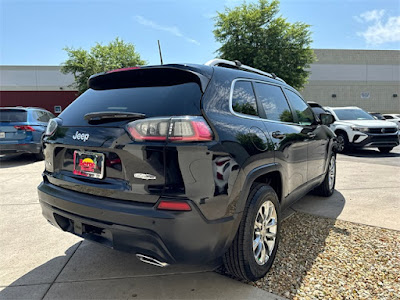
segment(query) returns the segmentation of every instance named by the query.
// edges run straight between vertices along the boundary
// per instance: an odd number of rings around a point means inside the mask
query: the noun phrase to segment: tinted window
[[[284,95],[280,87],[272,85],[260,83],[255,83],[255,88],[258,99],[261,101],[263,107],[266,114],[267,119],[271,120],[287,122],[293,122],[293,117],[291,111]]]
[[[0,112],[0,122],[26,122],[27,120],[27,112],[24,110],[5,109],[1,109]]]
[[[291,91],[286,89],[285,91],[292,106],[297,116],[297,122],[302,125],[310,125],[314,123],[315,119],[315,118],[311,109],[298,95]]]
[[[333,109],[339,120],[374,120],[374,118],[369,114],[361,109],[355,108],[350,108],[346,109]]]
[[[385,118],[388,119],[393,119],[393,117],[391,116],[386,115]]]
[[[105,90],[97,90],[89,89],[79,97],[62,112],[60,116],[66,124],[76,125],[87,124],[83,117],[90,112],[116,111],[121,112],[129,112],[142,113],[149,117],[183,115],[200,115],[200,101],[202,94],[198,84],[190,82],[187,83],[169,86],[136,87]]]
[[[254,93],[251,82],[247,81],[239,81],[235,83],[234,88],[232,99],[232,104],[233,110],[239,113],[258,116],[258,112],[256,103],[256,99]]]

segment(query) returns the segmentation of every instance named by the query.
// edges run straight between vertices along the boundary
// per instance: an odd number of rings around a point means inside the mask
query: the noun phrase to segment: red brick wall
[[[73,100],[77,99],[77,91],[0,91],[0,106],[27,106],[38,107],[46,109],[54,114],[54,106],[61,106],[63,111]]]

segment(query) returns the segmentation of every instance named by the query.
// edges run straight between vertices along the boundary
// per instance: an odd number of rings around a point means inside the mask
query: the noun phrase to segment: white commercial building
[[[347,50],[325,49],[314,49],[315,53],[317,57],[317,61],[311,65],[309,82],[301,92],[304,97],[307,101],[313,101],[325,106],[357,106],[371,112],[394,113],[400,113],[400,50]]]
[[[368,111],[387,113],[400,113],[400,50],[348,50],[326,49],[314,49],[318,60],[310,66],[309,82],[301,92],[306,101],[313,101],[326,106],[358,106]],[[38,106],[46,108],[56,113],[58,108],[62,110],[77,97],[77,91],[71,86],[74,76],[62,74],[59,66],[0,66],[0,106]]]

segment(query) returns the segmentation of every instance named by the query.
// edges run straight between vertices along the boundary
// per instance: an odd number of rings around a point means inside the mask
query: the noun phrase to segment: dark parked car
[[[28,107],[2,107],[0,110],[0,154],[30,153],[35,154],[38,159],[43,159],[42,144],[42,140],[48,123],[51,118],[54,118],[54,115],[48,111],[40,108]]]
[[[50,223],[63,230],[116,249],[134,253],[144,262],[159,266],[177,263],[205,263],[221,256],[228,271],[236,277],[248,280],[256,280],[264,276],[272,264],[278,247],[281,211],[313,189],[322,196],[329,196],[333,193],[336,171],[335,154],[332,150],[334,133],[327,127],[332,121],[332,115],[321,115],[322,121],[317,121],[312,111],[296,90],[274,75],[233,62],[222,60],[213,60],[204,65],[166,65],[108,72],[92,76],[89,81],[90,88],[76,100],[58,117],[50,121],[45,140],[45,169],[42,182],[38,188],[43,214]]]
[[[311,101],[307,101],[308,104],[311,108],[316,116],[319,118],[320,115],[322,114],[329,113],[319,104],[315,102]]]
[[[371,112],[367,112],[376,119],[379,120],[385,120],[385,119],[381,113]]]

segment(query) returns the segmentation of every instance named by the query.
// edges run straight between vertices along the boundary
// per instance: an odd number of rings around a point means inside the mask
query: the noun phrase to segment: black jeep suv
[[[332,150],[334,134],[327,126],[333,120],[329,114],[317,118],[296,90],[274,75],[233,62],[222,60],[213,60],[203,65],[166,65],[116,70],[95,75],[88,80],[90,88],[77,99],[57,118],[50,120],[45,137],[45,169],[42,182],[38,188],[43,214],[50,223],[63,230],[116,249],[135,253],[141,261],[160,266],[176,263],[204,263],[222,256],[227,270],[235,276],[248,280],[255,280],[264,276],[271,266],[278,247],[281,211],[313,189],[323,196],[331,196],[335,183],[335,154]]]

